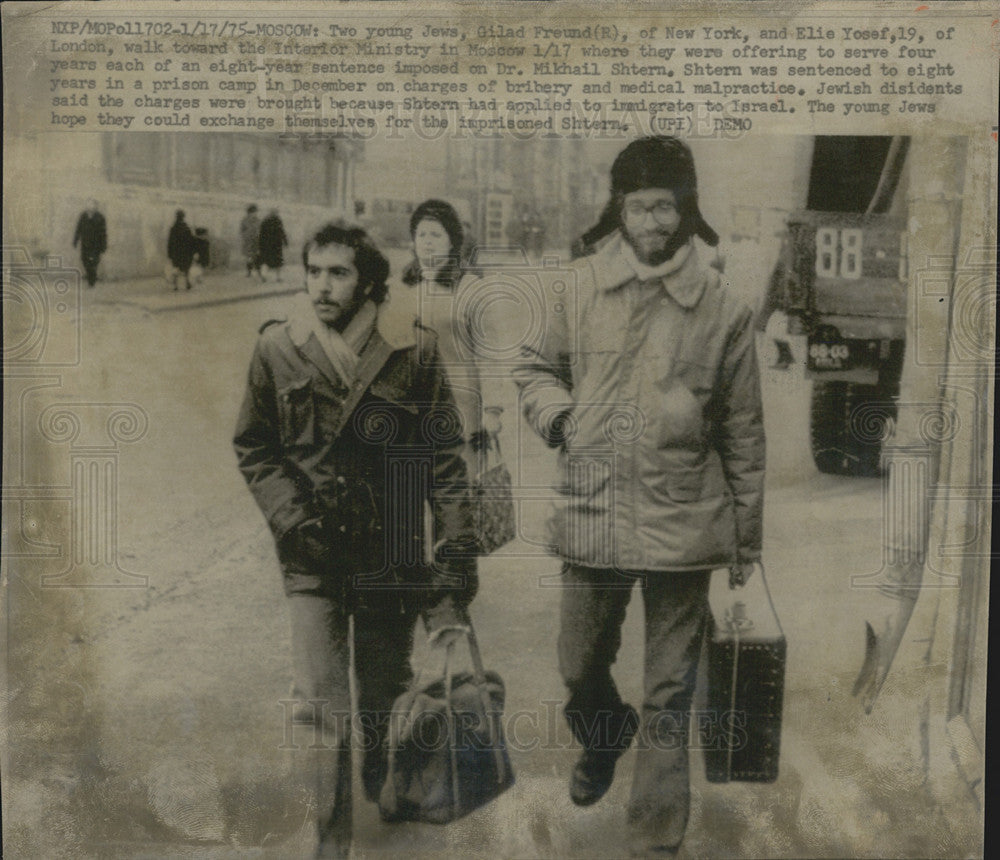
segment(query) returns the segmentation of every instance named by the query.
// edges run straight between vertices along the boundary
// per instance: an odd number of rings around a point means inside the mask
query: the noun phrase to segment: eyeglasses
[[[676,216],[677,209],[673,203],[661,199],[650,206],[634,201],[625,204],[623,208],[625,220],[642,223],[648,213],[652,213],[654,220],[661,225],[665,225],[671,222]]]

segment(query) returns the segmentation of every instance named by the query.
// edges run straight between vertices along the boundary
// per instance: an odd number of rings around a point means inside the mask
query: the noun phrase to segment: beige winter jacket
[[[677,270],[661,278],[640,282],[622,252],[622,240],[618,236],[595,254],[572,264],[569,291],[549,297],[544,340],[524,347],[524,360],[514,373],[526,418],[541,436],[560,447],[560,479],[550,527],[552,550],[562,558],[583,565],[634,570],[671,571],[717,567],[760,559],[765,443],[751,309],[727,290],[718,273],[700,262],[693,246]],[[565,442],[552,437],[562,415],[566,423]]]

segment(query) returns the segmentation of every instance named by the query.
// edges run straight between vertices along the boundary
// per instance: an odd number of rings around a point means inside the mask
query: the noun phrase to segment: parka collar
[[[375,329],[388,344],[397,350],[416,346],[417,340],[413,318],[393,308],[386,302],[377,306],[377,315],[375,321]],[[289,335],[295,345],[302,349],[314,334],[313,329],[315,312],[308,300],[307,294],[303,293],[298,296],[299,302],[289,319],[288,328]]]
[[[594,268],[596,288],[605,291],[611,291],[638,277],[626,254],[627,246],[619,231],[613,239],[596,252],[590,259]],[[690,243],[686,248],[687,256],[678,268],[659,277],[662,288],[683,308],[690,309],[697,305],[704,291],[705,279],[694,244]]]
[[[340,380],[343,376],[337,370],[316,334],[313,321],[315,312],[306,294],[302,293],[297,296],[298,301],[292,312],[286,325],[288,335],[294,346],[330,380]],[[411,315],[408,320],[403,314],[388,312],[387,302],[375,307],[376,315],[374,323],[367,328],[367,335],[362,343],[356,345],[359,357],[381,341],[386,342],[394,351],[414,347],[417,343],[417,332]]]

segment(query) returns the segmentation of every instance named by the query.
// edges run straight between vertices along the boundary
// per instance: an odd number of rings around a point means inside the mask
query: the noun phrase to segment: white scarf
[[[332,327],[319,320],[311,306],[309,312],[311,316],[310,327],[337,373],[347,385],[351,384],[356,376],[361,351],[371,334],[376,322],[377,308],[373,302],[367,301],[358,310],[342,334]]]
[[[680,269],[688,257],[692,249],[692,244],[690,240],[678,249],[672,257],[657,266],[650,266],[639,261],[632,246],[621,236],[620,243],[620,252],[625,261],[641,282],[662,278]]]

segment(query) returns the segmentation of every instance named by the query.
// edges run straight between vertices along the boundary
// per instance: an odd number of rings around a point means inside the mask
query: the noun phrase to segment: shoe
[[[615,767],[619,754],[609,751],[584,751],[575,765],[571,776],[570,789],[570,798],[576,806],[589,806],[600,800],[606,793],[613,781]]]
[[[573,803],[579,806],[589,806],[600,800],[606,793],[612,784],[617,760],[627,751],[638,728],[638,713],[629,705],[622,718],[619,739],[612,749],[584,750],[573,769],[570,782],[570,797]]]

